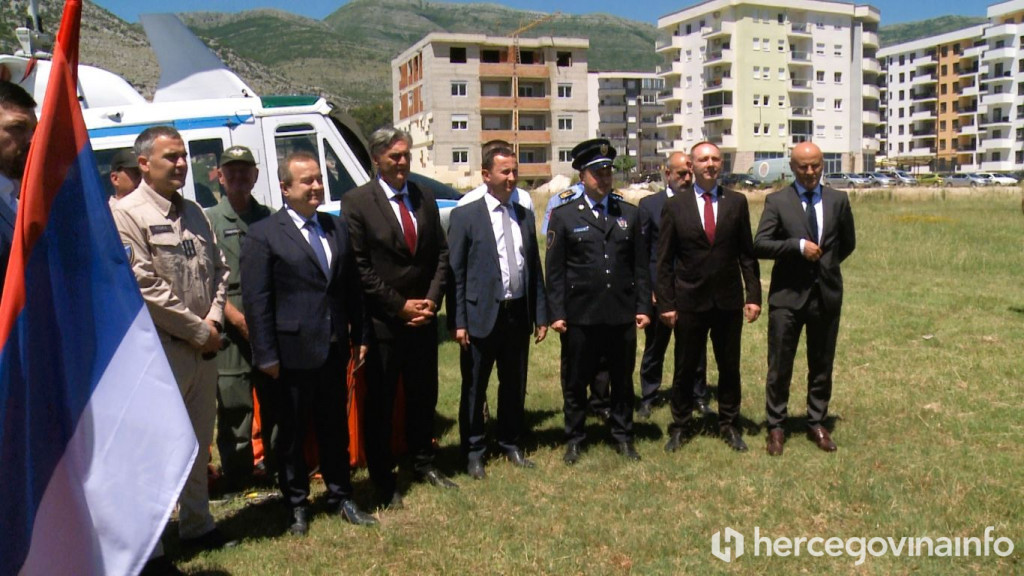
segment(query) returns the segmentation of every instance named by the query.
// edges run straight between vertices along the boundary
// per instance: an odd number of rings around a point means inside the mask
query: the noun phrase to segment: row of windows
[[[519,50],[520,63],[528,65],[531,64],[543,64],[542,57],[543,53],[530,50]],[[452,63],[467,63],[467,47],[451,46],[449,49],[449,61]],[[502,62],[502,51],[495,49],[482,49],[480,52],[480,61],[484,63],[498,63]],[[569,51],[556,51],[556,67],[568,67],[572,66],[572,53]],[[507,52],[505,55],[507,60]]]
[[[519,163],[543,163],[547,161],[545,151],[541,150],[521,150],[519,154]],[[452,164],[459,165],[464,165],[469,163],[469,149],[452,149]],[[572,161],[571,149],[558,149],[558,162],[562,162],[567,163]]]
[[[695,32],[699,32],[706,27],[706,20],[701,19],[696,27],[692,23],[680,24],[676,35],[688,35]],[[750,20],[754,23],[762,23],[767,24],[773,22],[770,12],[754,12]],[[785,24],[788,21],[787,14],[780,12],[775,14],[774,22],[781,25]],[[815,23],[816,28],[823,31],[826,27],[826,23],[820,20]],[[793,28],[806,30],[806,23],[801,23],[793,22]],[[846,27],[839,23],[834,23],[831,27],[835,30],[842,30]]]
[[[451,115],[451,130],[456,131],[461,131],[468,130],[469,119],[467,115],[461,114]],[[559,117],[557,120],[557,128],[561,131],[572,131],[574,126],[573,117]],[[528,131],[533,130],[544,130],[543,122],[539,125],[531,123],[522,123],[526,120],[521,118],[520,130]],[[495,129],[511,129],[509,128],[493,128],[485,126],[484,130]]]
[[[468,93],[468,81],[451,81],[451,96],[458,97],[465,97]],[[572,97],[572,84],[559,84],[556,89],[557,97],[567,99]],[[519,86],[519,97],[533,97],[542,96],[534,92],[534,86],[529,85]]]

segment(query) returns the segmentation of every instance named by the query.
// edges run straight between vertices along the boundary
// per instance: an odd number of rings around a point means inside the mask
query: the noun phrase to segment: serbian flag
[[[39,123],[29,154],[0,311],[0,575],[138,574],[157,542],[197,452],[197,444],[183,402],[135,280],[107,206],[77,97],[76,80],[81,0],[66,1]]]

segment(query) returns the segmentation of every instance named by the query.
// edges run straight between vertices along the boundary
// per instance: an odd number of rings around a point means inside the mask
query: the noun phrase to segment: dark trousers
[[[654,405],[662,382],[665,355],[672,335],[673,329],[662,323],[655,317],[645,329],[645,342],[640,371],[641,395],[641,403],[647,405]],[[693,400],[708,399],[708,393],[706,376],[707,356],[706,351],[701,356],[693,382]]]
[[[432,444],[434,419],[438,393],[437,325],[432,322],[424,327],[405,327],[394,329],[390,337],[377,339],[371,343],[366,364],[367,383],[365,431],[367,464],[371,479],[381,496],[388,496],[395,490],[396,480],[394,471],[397,462],[391,450],[393,413],[398,379],[402,380],[405,397],[405,440],[416,474],[423,474],[433,469],[434,455]]]
[[[675,369],[670,401],[673,421],[669,426],[670,433],[684,430],[691,425],[693,406],[692,383],[698,368],[701,356],[705,355],[709,332],[719,375],[718,387],[719,427],[732,426],[739,414],[741,397],[740,360],[740,347],[743,319],[743,309],[724,310],[713,308],[704,312],[678,311],[675,332]]]
[[[462,449],[469,459],[482,459],[486,450],[485,426],[483,417],[488,385],[493,367],[497,364],[498,380],[497,436],[499,447],[507,452],[518,448],[524,425],[524,410],[530,333],[530,327],[525,297],[502,305],[491,333],[484,337],[471,337],[468,349],[462,350],[462,387],[459,416],[459,425]]]
[[[794,361],[801,331],[806,327],[806,347],[808,366],[807,401],[808,425],[814,427],[823,423],[827,415],[833,381],[833,367],[840,322],[840,311],[828,312],[821,302],[820,293],[815,288],[802,309],[795,310],[771,307],[769,311],[768,338],[768,369],[766,387],[766,403],[767,423],[769,428],[780,427],[786,418]]]
[[[574,443],[582,442],[585,438],[584,426],[586,415],[586,388],[595,378],[599,369],[599,359],[603,356],[606,360],[609,374],[611,406],[611,430],[613,438],[618,442],[632,441],[633,407],[633,394],[632,375],[635,364],[636,342],[636,329],[634,324],[585,326],[571,323],[569,329],[560,336],[564,357],[563,368],[568,368],[568,375],[563,377],[564,418],[567,442]]]
[[[311,418],[318,446],[320,470],[327,489],[328,505],[336,505],[352,496],[349,466],[347,411],[347,399],[344,368],[347,364],[349,350],[335,343],[331,345],[327,361],[322,367],[312,370],[294,370],[282,368],[278,384],[278,397],[279,435],[278,440],[279,484],[284,498],[291,507],[308,505],[309,477],[303,446]]]
[[[589,385],[589,395],[587,403],[591,412],[596,413],[603,410],[610,410],[611,405],[610,390],[610,378],[607,366],[606,358],[602,357],[598,359],[598,371],[593,380]],[[560,355],[561,377],[561,385],[563,388],[567,385],[565,379],[570,372],[568,364],[568,356],[563,349]]]
[[[254,389],[259,400],[260,412],[268,470],[273,470],[274,452],[277,430],[273,409],[276,402],[269,392],[277,387],[268,383],[269,377],[257,368],[237,374],[220,374],[218,380],[217,444],[224,476],[238,488],[250,482],[253,473],[254,455],[252,443],[253,425],[253,407],[252,394]]]

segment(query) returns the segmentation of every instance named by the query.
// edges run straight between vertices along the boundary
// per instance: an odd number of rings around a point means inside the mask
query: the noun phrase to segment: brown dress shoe
[[[824,427],[819,425],[813,427],[808,430],[808,436],[810,440],[816,444],[819,449],[828,452],[834,452],[837,450],[837,446],[832,440],[828,432]]]
[[[774,428],[769,430],[767,438],[767,453],[771,456],[778,456],[782,455],[785,438],[783,430],[780,428]]]

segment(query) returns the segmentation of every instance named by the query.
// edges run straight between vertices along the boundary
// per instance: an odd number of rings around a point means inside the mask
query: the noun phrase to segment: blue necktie
[[[325,250],[320,239],[317,229],[318,225],[316,221],[311,219],[307,221],[304,227],[307,234],[307,239],[325,276],[329,278],[329,265]]]
[[[813,203],[814,191],[808,191],[805,193],[806,203],[805,212],[809,229],[810,229],[812,237],[812,241],[817,244],[819,243],[819,234],[816,215],[816,211]]]

